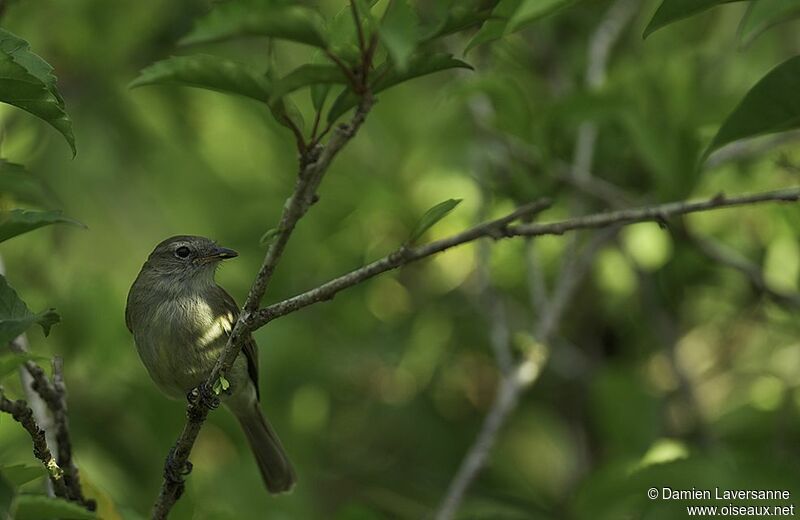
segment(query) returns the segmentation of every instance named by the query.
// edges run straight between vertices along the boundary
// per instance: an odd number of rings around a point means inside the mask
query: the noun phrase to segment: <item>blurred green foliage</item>
[[[210,6],[198,0],[120,2],[47,0],[12,3],[2,22],[55,68],[79,149],[75,160],[58,133],[22,111],[2,105],[3,159],[24,165],[45,183],[46,209],[60,208],[89,228],[49,227],[0,245],[8,279],[32,309],[56,307],[63,320],[45,341],[36,329],[29,332],[34,354],[64,356],[72,435],[83,482],[105,519],[146,517],[160,483],[164,458],[184,421],[184,405],[159,395],[137,357],[123,318],[126,291],[151,248],[168,235],[208,235],[241,254],[218,273],[218,281],[241,302],[264,255],[259,238],[274,226],[295,179],[295,140],[266,104],[202,90],[162,86],[128,90],[142,68],[186,49],[175,47]],[[313,211],[299,224],[266,298],[275,302],[390,252],[408,240],[425,211],[446,198],[464,201],[425,235],[436,239],[545,194],[557,202],[546,218],[564,217],[581,193],[555,176],[571,161],[578,125],[589,119],[598,126],[593,172],[641,203],[777,188],[797,183],[800,157],[795,141],[704,169],[697,164],[721,123],[760,78],[798,52],[797,23],[781,24],[742,45],[739,21],[759,12],[745,4],[726,4],[641,37],[658,5],[645,0],[612,54],[606,84],[597,91],[584,87],[588,39],[610,4],[604,1],[548,2],[548,10],[500,0],[507,16],[434,43],[475,67],[417,79],[384,92],[358,135],[334,162]],[[674,518],[684,513],[675,502],[647,500],[648,487],[786,489],[799,497],[800,349],[797,309],[780,305],[753,290],[741,274],[710,262],[675,229],[640,223],[601,251],[550,348],[550,362],[500,435],[491,463],[471,488],[461,518]],[[498,378],[477,281],[475,246],[468,245],[373,280],[259,330],[263,406],[296,464],[300,484],[288,497],[268,497],[236,423],[225,413],[213,413],[193,451],[194,470],[173,518],[332,518],[341,520],[424,517],[435,508],[490,406]],[[772,290],[797,292],[800,277],[799,208],[793,205],[723,211],[686,217],[692,232],[724,242],[758,264]],[[278,78],[303,65],[323,62],[303,28],[291,40],[239,39],[196,48]],[[493,245],[491,277],[507,304],[513,341],[521,349],[533,340],[524,243],[507,241]],[[403,44],[406,35],[450,35],[495,2],[474,2],[461,12],[455,2],[411,2],[423,15],[418,29],[410,33],[402,21],[381,33],[389,58],[413,71],[414,57]],[[9,418],[0,416],[0,463],[32,465],[29,437]],[[548,284],[559,275],[568,238],[536,239]],[[328,89],[297,89],[285,90],[308,126]],[[343,1],[314,2],[333,24],[353,25]],[[23,492],[41,492],[40,479],[22,485]],[[7,378],[6,391],[21,396],[19,383]],[[605,207],[591,198],[583,202],[587,211]],[[5,472],[0,483],[0,501],[11,479]],[[345,55],[352,41],[332,42]],[[343,89],[332,80],[330,103]],[[389,19],[408,18],[401,7]]]

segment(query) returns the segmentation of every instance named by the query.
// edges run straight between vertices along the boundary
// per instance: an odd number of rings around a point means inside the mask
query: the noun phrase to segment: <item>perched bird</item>
[[[214,281],[215,270],[222,260],[239,256],[235,251],[218,246],[213,240],[199,236],[174,236],[158,244],[149,256],[129,291],[126,310],[126,325],[133,335],[139,356],[157,386],[170,397],[180,399],[206,380],[225,345],[240,310],[233,298]],[[238,419],[249,443],[266,486],[270,493],[281,493],[291,489],[297,477],[278,437],[262,413],[259,400],[257,348],[252,337],[248,335],[241,353],[225,376],[230,384],[229,390],[221,395],[222,402]]]

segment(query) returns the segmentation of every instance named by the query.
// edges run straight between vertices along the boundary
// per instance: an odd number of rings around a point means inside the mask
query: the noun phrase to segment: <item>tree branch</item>
[[[259,310],[254,316],[252,324],[254,330],[275,319],[315,303],[331,299],[340,291],[363,282],[377,275],[415,261],[444,251],[452,247],[484,237],[499,238],[509,236],[509,224],[525,216],[537,214],[550,206],[549,200],[541,200],[518,209],[505,217],[477,225],[457,235],[414,248],[403,247],[381,259],[332,280],[314,289]]]
[[[362,124],[373,103],[372,95],[367,91],[362,97],[350,122],[339,126],[326,144],[301,153],[300,168],[293,192],[286,202],[277,229],[277,234],[270,245],[245,302],[242,310],[215,365],[204,384],[193,392],[187,408],[187,420],[166,461],[164,479],[152,513],[153,519],[164,519],[183,492],[184,485],[183,476],[192,470],[188,459],[197,436],[210,411],[217,406],[218,400],[211,389],[216,381],[230,369],[241,350],[243,341],[253,329],[253,314],[257,310],[297,223],[318,199],[317,190],[332,160],[355,134]]]
[[[561,235],[570,231],[616,226],[648,221],[665,222],[669,217],[724,208],[772,202],[797,202],[800,198],[800,188],[789,189],[730,197],[719,194],[707,200],[695,202],[677,202],[611,212],[606,212],[554,222],[510,225],[524,215],[537,213],[549,207],[549,201],[542,200],[521,208],[503,218],[481,224],[453,236],[413,248],[402,248],[378,260],[329,281],[315,288],[295,296],[268,306],[254,313],[250,321],[252,331],[271,321],[316,303],[333,299],[338,292],[359,284],[377,275],[483,237],[498,239],[519,236]]]
[[[45,433],[36,423],[31,409],[24,400],[11,401],[4,396],[0,389],[0,411],[10,414],[14,420],[20,423],[30,436],[33,443],[33,454],[43,465],[47,471],[56,496],[67,499],[69,495],[63,477],[63,472],[48,448]]]

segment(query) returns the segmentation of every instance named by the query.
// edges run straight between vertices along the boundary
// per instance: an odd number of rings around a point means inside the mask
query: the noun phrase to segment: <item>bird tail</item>
[[[295,472],[277,435],[263,414],[257,401],[248,412],[236,414],[253,453],[264,482],[269,492],[276,494],[290,491],[296,480]]]

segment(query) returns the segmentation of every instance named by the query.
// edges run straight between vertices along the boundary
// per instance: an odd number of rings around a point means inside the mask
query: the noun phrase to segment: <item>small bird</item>
[[[169,397],[180,399],[206,380],[225,345],[240,311],[234,300],[214,279],[216,269],[222,260],[239,256],[236,251],[219,246],[206,237],[182,235],[169,238],[158,244],[149,256],[129,291],[126,309],[126,325],[133,335],[138,354],[154,382]],[[257,346],[249,334],[241,352],[225,376],[230,386],[222,396],[222,402],[238,419],[251,448],[267,489],[273,494],[289,491],[297,479],[292,466],[277,435],[261,411],[258,378]]]

